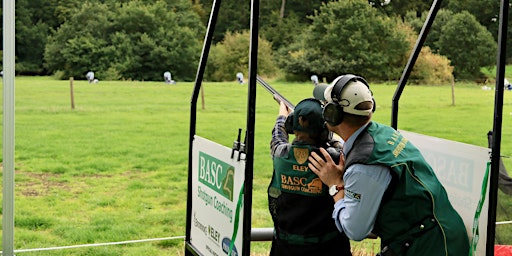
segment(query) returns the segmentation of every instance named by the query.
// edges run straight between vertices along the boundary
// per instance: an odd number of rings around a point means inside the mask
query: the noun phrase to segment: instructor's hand
[[[328,186],[337,185],[344,185],[343,178],[344,170],[343,172],[345,160],[343,154],[340,154],[340,160],[338,165],[335,164],[331,157],[328,153],[324,148],[320,148],[320,151],[326,160],[323,160],[321,156],[314,152],[312,152],[308,159],[309,161],[308,167],[321,179],[324,184]]]

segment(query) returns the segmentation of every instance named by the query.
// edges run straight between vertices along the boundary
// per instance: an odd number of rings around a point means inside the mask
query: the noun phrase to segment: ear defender
[[[334,126],[338,125],[339,124],[343,121],[343,107],[337,103],[329,103],[325,105],[322,115],[323,114],[324,119],[329,125]]]
[[[339,125],[343,120],[345,111],[343,109],[351,104],[349,100],[341,98],[341,94],[346,85],[350,82],[354,81],[358,81],[364,84],[369,90],[369,85],[367,81],[362,77],[350,74],[349,74],[338,77],[333,87],[330,95],[333,102],[328,103],[324,106],[323,115],[324,120],[330,125],[333,126]],[[376,106],[374,98],[372,97],[373,105],[372,112],[376,111]]]
[[[285,121],[285,131],[289,134],[293,134],[293,116],[294,112],[292,111],[287,117]]]

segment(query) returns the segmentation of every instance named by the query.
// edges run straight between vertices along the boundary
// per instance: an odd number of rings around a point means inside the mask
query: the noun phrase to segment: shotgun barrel
[[[257,74],[256,80],[257,78],[257,82],[265,88],[268,92],[272,94],[274,98],[278,103],[283,102],[289,109],[293,110],[295,107],[295,105],[293,104],[283,96],[276,90],[265,81],[259,76]]]

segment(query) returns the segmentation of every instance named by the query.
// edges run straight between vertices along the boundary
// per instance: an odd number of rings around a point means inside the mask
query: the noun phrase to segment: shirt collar
[[[352,147],[354,142],[359,135],[370,123],[369,121],[368,123],[362,126],[353,133],[344,144],[343,149],[345,156],[349,153]]]

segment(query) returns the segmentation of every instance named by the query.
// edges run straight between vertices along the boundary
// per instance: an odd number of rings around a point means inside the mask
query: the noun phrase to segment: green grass
[[[121,241],[164,237],[183,236],[185,232],[190,105],[193,83],[166,84],[162,82],[106,81],[91,85],[84,81],[74,81],[75,109],[71,109],[69,82],[37,77],[16,77],[16,134],[15,166],[16,170],[15,249],[23,249]],[[487,147],[486,134],[493,126],[494,90],[486,91],[473,84],[456,84],[454,106],[450,86],[406,86],[400,102],[398,128],[414,132]],[[204,83],[204,110],[200,96],[198,100],[196,134],[231,148],[240,127],[245,131],[247,106],[247,87],[233,83]],[[269,150],[270,135],[279,106],[262,87],[257,86],[253,195],[253,227],[271,227],[272,223],[268,213],[266,189],[273,173]],[[19,255],[183,255],[183,240],[165,241],[41,252],[19,253]],[[390,125],[392,98],[396,85],[372,84],[377,105],[374,120]],[[502,155],[512,156],[512,92],[504,91]],[[293,103],[312,95],[312,85],[308,83],[275,83],[268,81]],[[251,245],[251,252],[264,255],[269,250],[269,242],[258,242]],[[507,237],[510,228],[499,226],[500,238],[507,243],[512,243],[512,237]],[[512,209],[510,198],[505,198],[501,207]],[[497,220],[511,220],[510,216],[500,213]],[[505,163],[512,170],[512,159],[504,158]],[[370,247],[375,246],[375,242],[370,241]]]

